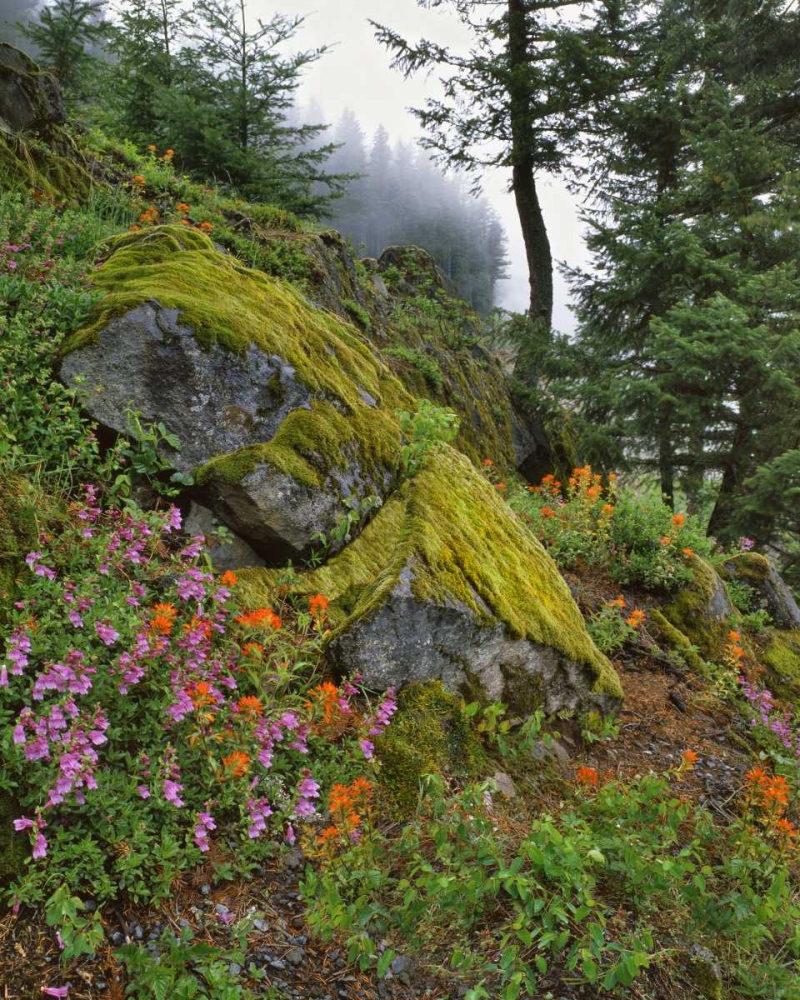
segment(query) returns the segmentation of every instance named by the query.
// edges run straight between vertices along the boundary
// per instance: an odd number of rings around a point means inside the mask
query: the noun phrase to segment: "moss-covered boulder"
[[[800,610],[792,592],[769,559],[761,554],[749,552],[738,554],[725,562],[721,572],[726,579],[734,580],[749,587],[753,593],[757,604],[767,610],[777,628],[785,630],[800,629]]]
[[[692,556],[691,562],[694,578],[690,584],[684,588],[662,609],[664,618],[690,641],[706,659],[720,661],[730,628],[729,619],[734,611],[723,580],[709,563],[697,556]]]
[[[800,698],[800,629],[796,630],[776,630],[768,632],[759,652],[759,658],[766,671],[766,686],[780,697],[795,702]]]
[[[302,576],[295,588],[299,594],[324,593],[332,602],[330,609],[332,630],[327,649],[330,660],[340,672],[359,672],[368,686],[383,688],[436,679],[472,700],[503,701],[522,714],[541,706],[549,713],[614,708],[622,695],[619,680],[609,661],[593,645],[577,607],[553,560],[468,459],[448,447],[429,457],[428,464],[393,495],[356,540],[326,565]],[[280,577],[274,572],[251,570],[240,578],[240,596],[255,603],[270,599]]]
[[[5,126],[5,130],[43,132],[55,125],[66,123],[66,114],[58,87],[53,77],[41,71],[35,62],[21,50],[7,43],[0,43],[0,127]]]
[[[60,203],[73,201],[88,196],[92,186],[92,179],[84,157],[65,128],[66,116],[58,87],[53,77],[41,71],[35,62],[20,50],[6,43],[0,43],[0,188],[37,193]]]
[[[140,412],[146,422],[161,422],[182,444],[169,457],[178,469],[194,470],[206,502],[229,527],[247,539],[260,555],[279,563],[306,552],[316,531],[330,532],[341,515],[341,502],[349,496],[386,495],[397,477],[400,438],[395,411],[414,407],[410,396],[353,327],[309,305],[291,285],[249,268],[216,249],[205,235],[175,225],[115,238],[93,284],[105,294],[90,325],[68,341],[59,373],[68,385],[80,377],[86,390],[87,410],[103,425],[122,432],[128,408]]]

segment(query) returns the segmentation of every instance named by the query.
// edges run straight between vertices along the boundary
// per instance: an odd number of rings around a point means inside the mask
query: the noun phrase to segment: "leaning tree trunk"
[[[513,189],[525,247],[529,279],[530,296],[529,309],[531,317],[540,320],[547,330],[551,327],[553,299],[552,258],[549,240],[541,211],[535,179],[535,139],[529,88],[526,79],[530,53],[530,35],[526,0],[508,0],[508,39],[510,118],[512,141],[511,159]]]

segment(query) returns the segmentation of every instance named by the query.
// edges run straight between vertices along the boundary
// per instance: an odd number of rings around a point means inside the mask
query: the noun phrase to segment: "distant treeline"
[[[389,245],[417,245],[427,250],[462,297],[483,314],[493,308],[496,282],[506,276],[506,240],[504,228],[486,198],[473,196],[463,177],[442,175],[425,152],[407,143],[393,142],[385,128],[380,127],[368,141],[354,113],[347,109],[334,129],[333,140],[338,146],[327,163],[333,174],[357,176],[348,182],[344,196],[330,203],[329,213],[334,224],[367,256],[377,256]]]
[[[249,199],[271,203],[306,217],[331,219],[365,254],[376,256],[391,244],[417,244],[430,252],[459,293],[484,314],[493,307],[495,282],[505,273],[505,238],[501,224],[485,200],[471,197],[463,182],[443,177],[425,156],[409,146],[391,146],[389,135],[381,128],[368,145],[353,113],[346,113],[334,131],[325,124],[320,109],[298,107],[297,96],[304,70],[326,54],[326,47],[293,51],[304,18],[276,14],[264,22],[240,0],[120,0],[115,4],[102,0],[8,0],[0,15],[0,36],[23,46],[57,77],[71,111],[109,133],[143,147],[173,148],[175,165],[198,180],[213,180]]]

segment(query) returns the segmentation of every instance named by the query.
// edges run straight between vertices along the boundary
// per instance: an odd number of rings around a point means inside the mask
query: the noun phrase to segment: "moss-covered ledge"
[[[414,660],[410,644],[419,644],[420,665],[410,667],[409,681],[439,678],[471,696],[505,696],[519,704],[525,692],[526,711],[540,703],[571,711],[579,702],[609,707],[623,695],[619,680],[609,661],[595,647],[567,586],[548,554],[466,457],[445,447],[413,479],[406,481],[353,543],[323,567],[303,575],[294,589],[299,595],[321,592],[331,599],[329,653],[341,669],[359,670],[377,686],[392,681],[390,671]],[[243,572],[239,592],[244,600],[255,604],[271,599],[280,575],[267,569]],[[565,689],[557,698],[546,683],[556,675]],[[543,660],[531,669],[530,654],[536,649]],[[502,684],[494,671],[505,664]],[[425,677],[425,662],[433,673]],[[368,660],[375,654],[383,663]]]

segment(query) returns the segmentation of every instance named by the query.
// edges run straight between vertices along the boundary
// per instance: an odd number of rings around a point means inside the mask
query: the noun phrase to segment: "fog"
[[[452,47],[465,47],[470,35],[449,12],[420,9],[415,0],[316,0],[248,0],[248,11],[263,19],[277,12],[308,17],[295,42],[304,48],[327,44],[333,49],[308,71],[300,102],[317,101],[332,124],[338,121],[346,107],[353,110],[367,136],[383,125],[394,139],[414,141],[419,137],[419,127],[407,108],[424,104],[425,98],[438,90],[437,77],[404,79],[400,73],[390,68],[390,54],[376,43],[368,19],[384,23],[412,38],[428,37]],[[498,304],[517,311],[527,308],[528,294],[524,251],[512,195],[507,192],[508,174],[498,171],[485,178],[485,191],[505,227],[508,239],[509,279],[498,283]],[[543,209],[555,258],[574,265],[586,259],[575,200],[558,180],[541,179]],[[574,328],[574,319],[568,307],[568,290],[559,273],[555,273],[554,327],[568,333]]]

